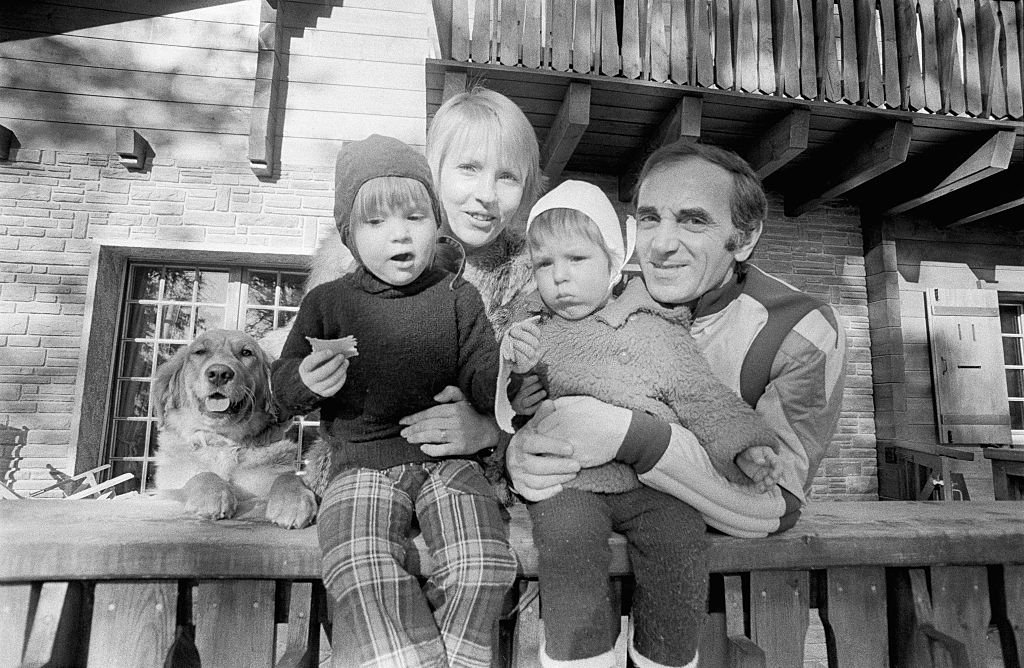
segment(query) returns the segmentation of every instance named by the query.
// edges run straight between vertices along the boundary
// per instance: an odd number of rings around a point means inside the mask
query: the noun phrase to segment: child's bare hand
[[[347,370],[350,362],[343,354],[334,352],[330,350],[322,350],[311,353],[303,359],[299,367],[300,380],[311,390],[322,397],[332,397],[343,387],[347,379]]]
[[[755,446],[746,449],[736,457],[735,462],[742,472],[750,478],[759,492],[766,492],[779,483],[783,475],[782,462],[778,455],[768,446]]]
[[[511,401],[511,405],[516,414],[521,415],[532,415],[538,410],[540,403],[548,396],[537,374],[525,376],[516,395]]]
[[[512,372],[519,374],[525,374],[534,368],[540,360],[540,331],[538,326],[539,316],[534,316],[512,326],[503,338],[501,346],[501,355],[512,363]]]

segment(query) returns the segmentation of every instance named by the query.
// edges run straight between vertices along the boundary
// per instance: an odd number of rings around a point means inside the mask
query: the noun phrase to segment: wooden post
[[[160,665],[164,663],[175,637],[178,593],[177,582],[114,581],[97,583],[95,588],[92,625],[89,643],[88,665],[97,666]]]
[[[250,167],[257,176],[268,176],[272,174],[276,157],[276,143],[275,135],[277,124],[278,77],[280,40],[282,35],[282,16],[276,0],[260,0],[260,24],[258,36],[256,73],[255,77],[249,137],[249,156]]]
[[[218,666],[239,665],[272,668],[274,660],[275,636],[275,583],[269,580],[234,580],[218,581],[208,580],[199,582],[194,608],[203,612],[196,616],[196,644],[204,665]]]
[[[583,82],[570,82],[561,106],[549,132],[541,151],[541,164],[545,175],[551,183],[556,182],[590,122],[591,85]]]

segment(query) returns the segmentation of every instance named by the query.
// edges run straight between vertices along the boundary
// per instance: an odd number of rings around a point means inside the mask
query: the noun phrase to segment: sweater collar
[[[596,313],[597,319],[614,328],[619,328],[634,314],[644,312],[658,316],[670,322],[686,326],[690,324],[690,308],[685,305],[664,305],[657,302],[651,297],[642,280],[634,279],[629,281],[621,294],[602,309]]]
[[[353,279],[358,287],[366,293],[380,296],[384,298],[401,298],[417,294],[437,283],[449,274],[443,270],[435,267],[429,268],[415,280],[407,285],[397,286],[384,282],[360,265],[355,270],[352,275]]]

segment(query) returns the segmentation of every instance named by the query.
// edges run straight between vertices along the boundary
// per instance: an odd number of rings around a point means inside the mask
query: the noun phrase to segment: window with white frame
[[[286,324],[295,316],[302,297],[305,274],[297,271],[156,263],[130,264],[117,345],[105,460],[112,464],[114,476],[128,471],[136,475],[132,486],[119,487],[119,494],[134,488],[143,492],[153,488],[153,453],[157,444],[155,418],[149,390],[157,368],[204,331],[217,328],[240,329],[259,339],[271,330]],[[317,424],[314,415],[298,419],[290,434],[296,441],[297,465],[303,442],[315,436]]]
[[[1011,430],[1015,444],[1024,444],[1024,299],[1015,300],[1001,299],[999,304],[1003,354],[1007,386]]]

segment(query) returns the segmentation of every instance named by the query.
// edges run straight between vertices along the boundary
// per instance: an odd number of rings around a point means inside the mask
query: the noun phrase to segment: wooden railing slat
[[[931,599],[933,619],[936,629],[963,642],[972,666],[986,666],[987,648],[987,635],[990,619],[990,606],[987,571],[984,567],[965,567],[933,566],[931,570]]]
[[[593,67],[594,57],[592,35],[592,0],[575,0],[572,61],[572,71],[579,73],[589,73]]]
[[[818,94],[814,26],[814,0],[798,0],[799,21],[797,37],[799,44],[800,70],[800,94],[807,99],[816,99]]]
[[[750,616],[751,638],[764,652],[769,666],[803,666],[805,640],[809,623],[809,574],[805,571],[752,571],[750,575]]]
[[[521,43],[521,30],[519,19],[518,10],[520,3],[514,0],[505,0],[501,2],[500,13],[500,19],[498,27],[499,51],[499,62],[506,66],[516,66],[519,61],[519,51]]]
[[[715,41],[715,81],[720,88],[731,91],[735,85],[735,68],[733,56],[733,43],[732,34],[733,24],[730,2],[713,2]],[[813,50],[813,36],[811,41]]]
[[[687,11],[687,0],[671,0],[670,7],[670,64],[669,71],[672,82],[679,84],[688,84],[690,80],[689,58],[690,54],[690,44]],[[657,0],[650,4],[657,5]]]
[[[705,0],[692,0],[691,29],[693,51],[691,65],[691,81],[700,86],[708,87],[714,84],[714,67],[712,59],[711,38],[712,40],[711,25],[709,13],[709,3]]]
[[[639,0],[623,0],[623,21],[621,54],[622,64],[622,73],[626,78],[635,79],[640,76],[642,69],[642,63],[640,45],[640,27]]]
[[[815,29],[819,37],[816,42],[815,55],[818,77],[818,98],[830,102],[839,102],[842,98],[842,77],[837,57],[835,28],[832,2],[815,2],[815,12],[814,17]]]
[[[1005,606],[1005,612],[1009,628],[1004,630],[1013,636],[1013,643],[1003,642],[1004,652],[1012,645],[1016,652],[1016,660],[1018,665],[1024,665],[1024,565],[1004,565],[1003,570],[1003,594]]]
[[[752,640],[746,635],[742,580],[741,576],[724,576],[726,636],[726,649],[729,668],[764,668],[767,663],[765,652]]]
[[[774,38],[772,28],[772,21],[771,2],[762,0],[757,3],[757,51],[758,91],[767,94],[773,94],[777,90],[774,60]]]
[[[913,110],[923,109],[926,105],[924,89],[924,78],[921,67],[921,52],[918,46],[917,29],[919,24],[916,3],[898,2],[895,15],[899,58],[898,70],[901,93],[901,108]]]
[[[553,0],[553,17],[552,21],[553,27],[551,45],[552,52],[551,59],[551,67],[557,71],[568,71],[571,63],[571,54],[573,34],[573,0]]]
[[[882,106],[884,99],[880,55],[876,39],[878,27],[875,0],[857,0],[855,5],[858,72],[860,94],[859,101],[863,104],[868,104],[872,106]]]
[[[450,50],[452,59],[464,62],[470,59],[470,33],[468,3],[473,0],[451,0],[452,25],[450,34],[451,38]],[[435,0],[435,6],[438,1],[444,2],[444,0]],[[443,28],[439,24],[439,33]]]
[[[618,43],[617,27],[614,0],[597,0],[596,11],[596,25],[599,35],[597,42],[600,50],[600,73],[607,76],[617,76],[620,71],[620,57]]]
[[[937,32],[935,3],[927,1],[917,1],[917,8],[920,18],[921,42],[921,53],[925,102],[924,110],[935,113],[940,111],[942,107],[941,77],[939,55],[939,46]]]
[[[799,26],[796,20],[797,0],[776,0],[771,4],[772,10],[776,78],[778,90],[785,95],[791,97],[798,97],[800,93],[800,84],[798,54],[798,42]]]
[[[959,9],[962,23],[963,49],[963,63],[964,73],[965,111],[972,116],[979,116],[982,112],[982,103],[980,69],[979,61],[980,57],[978,39],[978,27],[975,8],[975,0],[960,0]]]
[[[274,662],[275,642],[274,608],[275,604],[275,582],[268,580],[227,580],[221,581],[205,580],[198,583],[193,606],[193,615],[195,619],[196,644],[203,666],[240,666],[272,668]]]
[[[879,0],[879,15],[881,23],[882,49],[881,56],[883,92],[884,103],[888,108],[899,108],[901,103],[898,50],[897,46],[895,13],[894,0]]]
[[[472,60],[477,63],[489,63],[492,43],[491,26],[491,0],[475,0],[471,52]]]
[[[82,635],[81,623],[82,585],[77,582],[44,582],[41,586],[24,652],[22,666],[53,666],[76,665],[80,639]]]
[[[522,28],[522,52],[521,59],[524,67],[536,69],[544,66],[544,54],[542,46],[541,31],[542,27],[541,16],[541,0],[526,0]]]
[[[835,654],[838,667],[886,668],[889,664],[887,621],[886,580],[884,568],[865,567],[861,568],[834,568],[827,571],[826,602],[820,609],[822,619],[827,631],[827,638],[835,644],[829,649]]]
[[[1001,118],[1006,115],[1006,85],[1002,74],[1001,55],[999,47],[1002,25],[997,6],[990,0],[978,0],[978,10],[976,16],[979,35],[979,70],[981,86],[982,116]]]
[[[648,78],[657,81],[667,81],[670,76],[670,53],[669,40],[666,36],[666,30],[668,26],[665,19],[663,4],[657,0],[652,0],[649,5],[646,19],[649,26],[645,61],[647,67],[642,69]]]
[[[467,28],[466,21],[467,17],[463,15],[457,15],[457,8],[461,3],[464,7],[464,0],[432,0],[432,5],[435,27],[441,52],[440,57],[461,60],[465,59],[463,50],[453,50],[453,42],[460,31],[464,32]]]
[[[1002,22],[1006,48],[1003,58],[1005,65],[1005,78],[1007,105],[1007,113],[1011,118],[1018,119],[1024,118],[1024,94],[1021,89],[1024,85],[1024,16],[1018,10],[1018,5],[1011,3],[1004,3],[1000,2],[998,6]]]
[[[114,581],[97,583],[95,587],[88,659],[88,666],[162,666],[175,639],[178,590],[176,581]]]
[[[736,46],[736,82],[740,91],[752,93],[758,91],[758,69],[757,50],[752,46],[756,44],[757,22],[757,13],[756,0],[738,0],[738,7],[734,16],[736,27],[733,32]]]
[[[960,28],[955,6],[953,0],[936,0],[935,10],[939,65],[939,80],[942,103],[941,109],[942,113],[962,114],[965,110],[964,87],[959,65],[960,57],[960,50],[957,44],[957,36]]]
[[[854,0],[839,0],[840,22],[839,32],[842,85],[842,101],[855,103],[860,101],[859,71],[859,57],[857,46]]]
[[[32,602],[33,588],[39,586],[26,583],[0,585],[0,666],[16,666],[21,664],[24,649],[29,625],[29,616]]]
[[[293,582],[290,586],[288,608],[287,637],[285,651],[280,660],[275,664],[275,668],[311,668],[319,665],[319,622],[318,607],[314,599],[313,584],[308,582]]]

